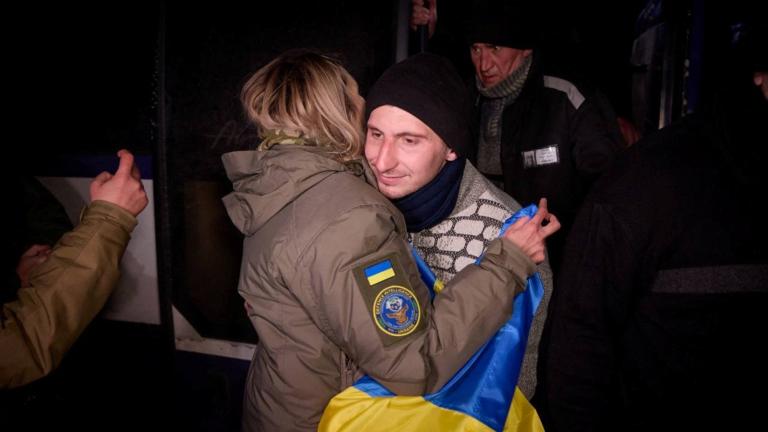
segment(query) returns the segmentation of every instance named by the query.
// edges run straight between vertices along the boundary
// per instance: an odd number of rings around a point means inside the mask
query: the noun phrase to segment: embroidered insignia
[[[407,339],[406,335],[412,335],[426,328],[428,309],[425,305],[429,300],[428,293],[421,284],[414,285],[416,275],[404,270],[399,253],[391,253],[356,265],[352,270],[361,298],[368,310],[368,317],[372,318],[370,330],[376,333],[380,338],[383,345],[388,346]]]
[[[387,259],[376,264],[369,266],[364,269],[364,273],[367,280],[370,285],[374,285],[378,283],[382,282],[395,276],[395,273],[391,261]]]
[[[414,294],[409,290],[395,284],[384,289],[377,295],[373,305],[373,313],[376,325],[385,333],[392,336],[405,336],[413,332],[417,327],[420,321],[421,315],[420,306]]]

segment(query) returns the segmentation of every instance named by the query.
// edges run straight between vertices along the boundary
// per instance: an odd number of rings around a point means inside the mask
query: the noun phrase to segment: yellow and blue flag
[[[369,284],[372,285],[379,283],[395,276],[394,270],[390,260],[385,260],[373,265],[372,265],[364,269],[364,274],[367,279]]]
[[[333,398],[327,406],[318,428],[321,432],[376,431],[479,431],[536,432],[544,430],[536,411],[516,386],[524,354],[531,322],[545,290],[537,272],[528,279],[526,289],[515,297],[512,317],[484,346],[480,348],[443,388],[434,393],[423,396],[397,396],[367,375]],[[418,254],[414,253],[422,278],[431,290],[442,285]],[[517,212],[508,219],[502,228],[501,233],[513,222],[523,216],[533,217],[537,207],[532,205]]]

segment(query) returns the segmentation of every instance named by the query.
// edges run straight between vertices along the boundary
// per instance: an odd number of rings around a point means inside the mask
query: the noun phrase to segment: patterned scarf
[[[501,129],[500,124],[503,111],[505,107],[511,105],[518,97],[527,79],[532,63],[532,55],[524,59],[522,64],[505,79],[497,84],[488,88],[483,88],[480,81],[476,76],[476,85],[479,92],[483,97],[481,108],[481,127],[477,157],[478,169],[485,174],[502,175],[501,153],[500,149],[501,145],[500,138]]]

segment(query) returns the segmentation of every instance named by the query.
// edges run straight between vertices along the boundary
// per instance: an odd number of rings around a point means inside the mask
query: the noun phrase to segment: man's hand
[[[119,150],[117,154],[120,159],[120,163],[118,168],[114,175],[107,172],[100,173],[92,182],[90,186],[90,191],[91,201],[100,200],[106,201],[112,203],[121,207],[136,217],[146,206],[148,202],[146,193],[141,182],[141,176],[138,168],[134,163],[134,157],[128,150]]]
[[[542,198],[539,203],[538,209],[533,218],[523,217],[519,219],[507,229],[504,235],[505,238],[513,243],[517,246],[537,264],[543,262],[545,258],[545,239],[560,229],[560,224],[555,215],[548,212],[546,199]],[[542,225],[544,221],[548,221],[546,225]]]
[[[436,4],[437,0],[412,0],[412,10],[410,20],[410,27],[414,32],[418,26],[424,25],[428,25],[428,34],[431,39],[435,31],[437,18],[437,8]]]

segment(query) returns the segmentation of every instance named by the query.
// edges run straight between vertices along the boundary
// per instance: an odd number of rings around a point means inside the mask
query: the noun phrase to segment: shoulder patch
[[[375,261],[360,264],[353,269],[354,276],[362,295],[363,300],[368,308],[374,325],[385,346],[390,345],[415,332],[425,326],[424,312],[414,289],[411,285],[408,275],[404,271],[397,254],[390,254]]]
[[[386,288],[379,292],[375,300],[373,307],[373,314],[376,324],[380,330],[389,335],[398,337],[407,335],[413,332],[418,325],[421,318],[421,312],[419,303],[414,294],[409,290],[400,286],[394,285]]]

